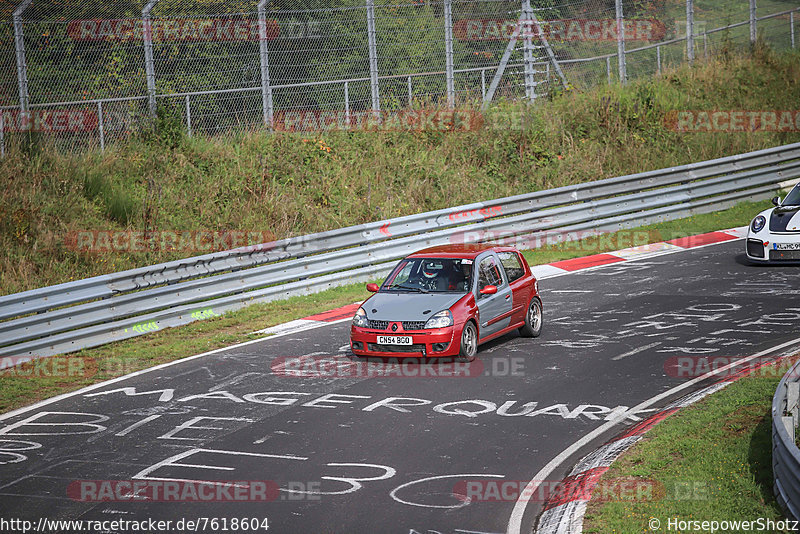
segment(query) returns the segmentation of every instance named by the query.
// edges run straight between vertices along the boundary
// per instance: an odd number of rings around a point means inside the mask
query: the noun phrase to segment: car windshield
[[[455,292],[466,293],[470,288],[473,263],[472,259],[450,258],[407,258],[400,261],[381,287],[381,291],[436,292]]]
[[[800,186],[796,186],[786,197],[781,204],[783,206],[793,205],[792,206],[800,205]]]

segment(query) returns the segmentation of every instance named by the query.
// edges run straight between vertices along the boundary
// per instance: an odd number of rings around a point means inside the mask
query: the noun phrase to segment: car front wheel
[[[520,335],[524,337],[537,337],[541,334],[542,324],[542,305],[538,298],[534,297],[530,303],[525,318],[525,324],[519,328]]]
[[[458,360],[464,362],[471,362],[475,360],[477,353],[477,348],[478,342],[477,331],[474,322],[470,321],[465,324],[462,333]]]

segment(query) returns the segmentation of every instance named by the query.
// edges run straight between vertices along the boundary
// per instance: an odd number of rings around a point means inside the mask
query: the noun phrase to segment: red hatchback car
[[[516,329],[526,338],[540,335],[542,324],[542,304],[538,291],[538,284],[525,259],[515,248],[489,245],[446,245],[426,249],[410,255],[399,262],[381,286],[369,283],[366,288],[375,294],[366,300],[355,314],[351,328],[351,346],[353,353],[360,356],[409,357],[457,357],[463,361],[472,361],[476,357],[478,345]]]

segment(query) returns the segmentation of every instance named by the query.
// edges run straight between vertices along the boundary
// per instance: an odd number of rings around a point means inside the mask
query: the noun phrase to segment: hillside
[[[680,132],[670,128],[669,111],[696,110],[796,110],[800,97],[800,52],[778,54],[761,47],[751,56],[721,53],[716,62],[664,73],[661,77],[620,86],[605,86],[586,92],[568,91],[534,107],[502,102],[487,119],[522,116],[523,129],[485,127],[467,131],[307,132],[268,134],[260,131],[223,138],[189,138],[165,115],[158,131],[109,147],[105,153],[64,154],[47,145],[47,139],[12,138],[0,171],[0,247],[0,291],[4,294],[197,254],[159,250],[86,253],[74,250],[78,231],[197,231],[240,230],[268,237],[281,238],[429,210],[713,158],[798,141],[798,127],[792,132]]]

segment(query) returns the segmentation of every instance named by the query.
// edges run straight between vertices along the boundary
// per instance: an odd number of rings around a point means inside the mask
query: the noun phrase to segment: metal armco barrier
[[[774,483],[773,492],[781,508],[792,518],[796,520],[800,519],[800,451],[795,441],[795,433],[798,423],[798,397],[800,374],[800,362],[798,362],[782,377],[772,401],[772,462]]]
[[[723,209],[741,201],[769,198],[779,186],[800,177],[800,143],[692,164],[596,181],[365,224],[125,271],[0,297],[0,356],[42,357],[87,348],[211,317],[252,304],[323,290],[335,286],[376,278],[389,270],[396,260],[427,246],[452,243],[500,241],[534,249],[552,234],[570,240],[569,232],[606,232]]]

